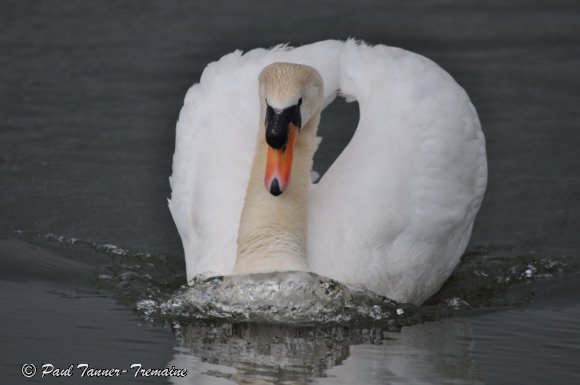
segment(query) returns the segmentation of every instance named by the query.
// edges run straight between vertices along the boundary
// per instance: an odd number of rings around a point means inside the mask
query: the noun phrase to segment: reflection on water
[[[180,346],[169,365],[188,368],[188,378],[174,379],[173,384],[307,384],[428,384],[439,383],[472,384],[480,383],[478,371],[473,357],[473,340],[470,320],[452,319],[402,328],[398,333],[379,328],[358,328],[338,327],[326,329],[302,329],[249,324],[193,325],[187,326],[178,332]]]
[[[299,383],[304,382],[309,378],[321,376],[329,368],[340,363],[348,356],[349,346],[352,342],[346,331],[339,328],[327,330],[311,329],[298,329],[275,326],[251,324],[225,324],[221,325],[191,325],[184,327],[180,339],[183,350],[175,355],[173,363],[185,360],[192,355],[198,358],[199,362],[192,362],[192,370],[202,376],[225,378],[235,383],[277,383],[282,382]],[[188,378],[187,383],[196,383],[196,377]],[[216,365],[229,367],[229,370],[218,369]]]
[[[172,297],[184,277],[182,265],[163,256],[155,256],[58,237],[30,238],[22,235],[17,238],[0,238],[0,254],[6,274],[0,274],[2,316],[0,320],[0,340],[5,347],[0,364],[10,375],[11,383],[19,383],[18,362],[63,362],[82,360],[103,367],[123,367],[137,361],[150,368],[176,367],[188,369],[187,377],[169,379],[175,384],[444,384],[500,383],[510,377],[510,383],[533,384],[539,376],[542,383],[555,373],[559,384],[577,384],[580,377],[578,365],[580,329],[578,324],[580,283],[577,266],[555,260],[516,258],[493,262],[481,255],[475,255],[463,262],[449,283],[429,305],[420,307],[406,321],[415,325],[399,327],[388,321],[369,323],[319,324],[307,327],[258,323],[234,323],[205,314],[206,320],[180,319],[154,312],[165,299]],[[90,271],[111,258],[113,263],[92,272],[96,283],[131,308],[147,300],[157,305],[140,312],[149,327],[136,329],[137,320],[122,308],[111,308],[110,300],[97,296],[91,291],[89,295],[77,290],[78,285],[85,287]],[[498,304],[523,305],[539,298],[548,298],[550,306],[535,306],[525,312],[511,310],[484,315],[477,314]],[[490,286],[501,284],[502,290],[490,290]],[[443,318],[459,314],[472,318]],[[542,368],[542,377],[534,372],[535,367]],[[156,383],[165,383],[164,379],[148,379]],[[170,325],[175,338],[164,327]],[[132,382],[128,377],[115,382]],[[478,304],[479,309],[465,304]],[[55,346],[61,348],[56,356]]]
[[[315,383],[328,384],[438,384],[446,383],[461,384],[480,384],[479,375],[473,355],[474,347],[471,324],[470,320],[458,319],[447,320],[405,327],[398,333],[386,332],[382,344],[370,344],[356,345],[351,348],[351,357],[345,361],[344,365],[329,370],[327,379],[321,379]]]

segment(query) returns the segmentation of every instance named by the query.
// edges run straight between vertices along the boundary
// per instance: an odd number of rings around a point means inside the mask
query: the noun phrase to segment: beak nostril
[[[277,178],[274,178],[272,181],[270,188],[270,193],[275,196],[279,196],[282,192],[280,188],[279,183]]]

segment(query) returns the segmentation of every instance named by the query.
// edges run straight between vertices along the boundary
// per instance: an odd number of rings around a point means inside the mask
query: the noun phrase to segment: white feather
[[[399,301],[421,303],[437,290],[452,272],[469,240],[474,219],[483,199],[487,178],[485,143],[476,112],[464,90],[440,67],[428,59],[404,50],[380,45],[372,47],[350,40],[345,42],[325,41],[293,49],[281,45],[270,50],[257,49],[244,54],[236,51],[207,66],[199,82],[188,91],[177,125],[169,206],[183,243],[189,280],[199,273],[227,275],[233,271],[236,255],[236,239],[257,136],[259,122],[258,75],[265,66],[279,60],[309,65],[318,70],[324,81],[326,107],[338,94],[359,103],[360,122],[351,142],[319,182],[311,188],[308,222],[308,260],[314,272],[346,282],[363,284],[378,293]]]

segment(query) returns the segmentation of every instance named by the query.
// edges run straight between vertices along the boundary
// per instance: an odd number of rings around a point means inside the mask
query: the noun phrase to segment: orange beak
[[[288,127],[288,141],[286,146],[281,149],[275,149],[269,146],[268,147],[267,160],[265,178],[265,184],[266,188],[272,195],[277,196],[286,190],[290,182],[295,145],[298,137],[298,127],[291,122]]]

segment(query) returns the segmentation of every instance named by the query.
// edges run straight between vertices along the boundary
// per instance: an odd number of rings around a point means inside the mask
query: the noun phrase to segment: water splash
[[[186,319],[204,318],[209,315],[213,318],[235,321],[244,321],[287,324],[291,325],[364,323],[381,321],[394,325],[405,325],[415,312],[415,308],[409,304],[399,304],[363,288],[350,287],[331,279],[313,273],[303,272],[279,272],[219,277],[197,277],[189,288],[182,289],[179,293],[159,306],[160,315]]]
[[[149,321],[173,325],[177,322],[183,324],[205,320],[236,322],[251,322],[293,325],[379,325],[393,328],[458,315],[471,314],[492,309],[525,305],[541,294],[544,286],[557,285],[568,274],[580,271],[579,258],[554,258],[531,255],[509,256],[496,256],[497,251],[482,249],[467,253],[441,290],[422,306],[417,308],[408,304],[398,304],[361,287],[352,287],[312,273],[294,272],[217,277],[197,276],[190,286],[185,285],[186,280],[183,259],[177,256],[153,255],[141,251],[127,250],[112,244],[98,244],[46,233],[42,238],[72,247],[88,248],[111,257],[111,263],[93,276],[96,287],[109,291],[121,302],[132,308]]]

